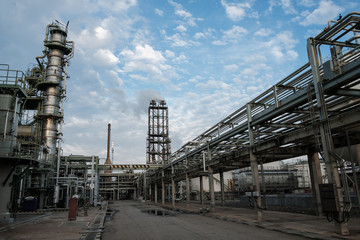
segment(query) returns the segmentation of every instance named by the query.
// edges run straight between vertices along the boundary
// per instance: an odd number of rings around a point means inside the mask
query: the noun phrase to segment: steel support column
[[[319,190],[319,186],[322,182],[322,177],[318,153],[309,153],[308,156],[308,162],[310,173],[311,182],[313,198],[316,214],[318,216],[322,216],[322,210],[320,194]]]
[[[249,138],[250,144],[250,152],[249,150],[251,169],[252,173],[253,187],[253,195],[255,195],[256,199],[255,207],[256,211],[257,209],[258,221],[262,221],[263,220],[262,207],[260,191],[259,175],[258,168],[258,163],[256,155],[254,154],[254,150],[255,144],[254,137],[253,128],[251,124],[252,118],[251,108],[251,104],[247,104],[248,129]]]
[[[186,207],[189,208],[190,208],[190,184],[189,174],[187,172],[186,175]]]
[[[162,196],[161,196],[162,198],[162,203],[164,206],[165,202],[165,190],[164,175],[164,171],[162,171],[162,175],[161,184],[162,184],[161,188],[162,190],[162,194],[161,192]]]
[[[220,175],[220,179],[221,195],[221,205],[224,206],[225,202],[224,186],[224,175],[222,170],[221,169],[219,173]]]
[[[315,38],[309,38],[307,41],[307,48],[309,61],[311,65],[312,72],[319,117],[320,118],[319,127],[321,139],[321,144],[329,183],[334,183],[337,190],[335,193],[335,199],[338,199],[337,210],[338,210],[339,218],[340,220],[342,218],[344,210],[343,197],[338,169],[338,165],[336,160],[334,156],[334,146],[328,120],[327,108],[324,95],[322,79],[320,75],[319,67],[320,67],[318,54],[316,49],[317,45]],[[339,229],[341,235],[349,235],[348,225],[344,222],[340,223],[335,222]]]
[[[213,169],[211,165],[210,165],[212,161],[212,155],[209,144],[207,147],[208,157],[209,161],[208,162],[208,171],[209,185],[210,203],[210,211],[214,211],[215,209],[215,199],[214,188],[214,184]]]
[[[209,186],[210,202],[210,210],[212,213],[215,209],[215,200],[214,187],[214,183],[213,170],[211,166],[209,164],[208,169]]]
[[[143,175],[143,193],[144,201],[148,200],[147,199],[147,185],[146,176],[146,172],[144,172]]]
[[[203,195],[203,177],[201,176],[199,177],[200,185],[200,204],[203,205],[204,204]]]
[[[172,188],[171,195],[172,207],[175,207],[175,190],[176,192],[175,185],[175,181],[174,176],[172,176],[171,181],[171,190]]]
[[[157,205],[158,201],[158,186],[156,181],[155,180],[154,187],[154,201]]]

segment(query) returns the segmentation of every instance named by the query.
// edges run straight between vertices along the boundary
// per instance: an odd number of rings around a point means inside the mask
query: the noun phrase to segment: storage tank
[[[5,94],[0,94],[0,135],[1,133],[0,140],[0,156],[14,156],[14,150],[16,147],[17,130],[21,103],[22,102],[19,97],[15,95]]]
[[[297,186],[297,181],[293,172],[285,171],[272,171],[270,172],[263,172],[264,176],[265,186],[267,190],[280,189],[295,189]],[[239,190],[243,192],[250,191],[252,191],[253,182],[252,177],[252,173],[250,172],[243,172],[238,175],[238,180]],[[263,180],[262,173],[259,173],[259,179],[260,185],[262,188],[263,184]]]

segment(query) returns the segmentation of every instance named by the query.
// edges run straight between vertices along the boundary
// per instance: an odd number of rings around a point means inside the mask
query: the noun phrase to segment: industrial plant
[[[110,206],[113,201],[129,199],[174,209],[181,203],[189,210],[194,203],[202,206],[200,212],[215,213],[218,206],[231,206],[251,208],[259,222],[264,221],[264,210],[278,207],[311,209],[311,213],[334,222],[340,235],[350,235],[347,223],[351,221],[352,211],[359,208],[360,140],[360,13],[351,13],[336,21],[330,21],[324,30],[307,41],[308,62],[238,109],[176,150],[172,151],[169,118],[170,107],[165,100],[150,100],[148,108],[148,128],[144,153],[144,164],[115,164],[111,156],[111,133],[111,123],[107,127],[107,158],[102,164],[99,156],[75,155],[63,156],[62,151],[64,109],[69,62],[76,52],[74,42],[67,39],[68,25],[57,21],[46,26],[42,55],[36,57],[37,66],[25,72],[13,69],[7,64],[0,64],[0,218],[3,223],[11,222],[20,213],[31,211],[51,211],[60,210],[69,211],[69,219],[74,219],[79,209],[105,207],[100,204],[106,201]]]

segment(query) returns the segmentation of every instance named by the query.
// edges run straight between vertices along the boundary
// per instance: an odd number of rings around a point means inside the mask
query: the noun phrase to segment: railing
[[[25,89],[24,74],[22,71],[16,70],[10,70],[8,64],[0,64],[0,84],[7,85],[17,85]]]

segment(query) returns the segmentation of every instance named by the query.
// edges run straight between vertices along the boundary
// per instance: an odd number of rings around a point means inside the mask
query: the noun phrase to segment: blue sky
[[[75,41],[75,57],[71,59],[68,71],[70,78],[67,83],[67,99],[65,105],[65,117],[63,150],[65,155],[72,154],[95,155],[106,158],[107,124],[111,121],[115,163],[146,163],[147,107],[151,99],[165,99],[169,108],[169,125],[173,151],[200,134],[307,62],[306,39],[317,35],[326,27],[328,20],[337,19],[339,14],[345,15],[354,11],[360,11],[360,3],[355,0],[319,0],[249,0],[241,1],[219,0],[68,0],[61,1],[43,0],[3,0],[0,9],[0,63],[9,64],[11,68],[25,71],[36,65],[35,57],[42,54],[46,26],[56,20],[69,24],[68,40]]]

